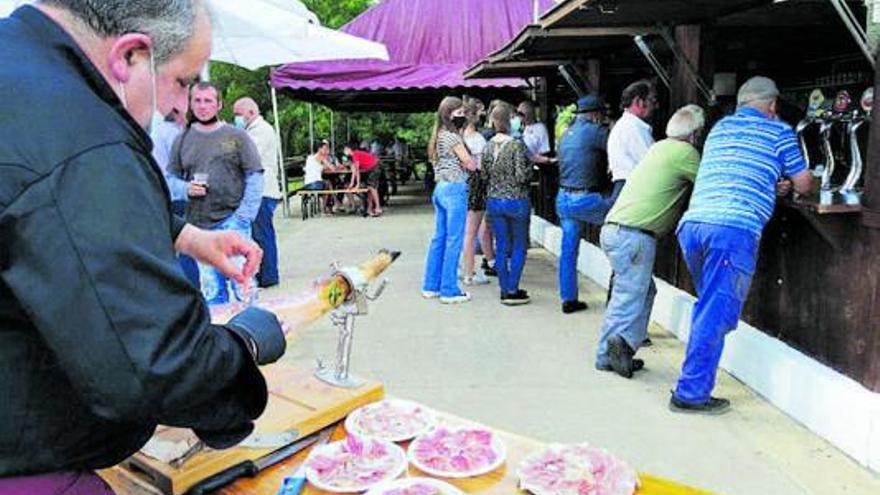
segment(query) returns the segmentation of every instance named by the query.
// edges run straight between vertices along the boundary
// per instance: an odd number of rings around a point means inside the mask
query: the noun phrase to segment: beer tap
[[[814,115],[809,115],[809,114],[796,125],[796,132],[802,153],[809,168],[811,164],[808,147],[806,141],[804,134],[807,128],[816,123],[816,119]]]
[[[808,128],[813,125],[820,123],[820,119],[822,112],[822,106],[825,100],[824,95],[820,89],[815,89],[810,93],[807,109],[805,116],[796,126],[796,133],[803,156],[808,166],[812,171],[813,175],[817,177],[821,175],[821,171],[824,170],[824,165],[817,163],[812,163],[817,160],[811,160],[805,134]]]
[[[855,205],[861,204],[861,192],[855,188],[862,176],[863,172],[864,162],[858,140],[858,131],[865,123],[870,121],[871,112],[873,103],[873,88],[868,88],[862,95],[860,99],[860,105],[863,112],[862,114],[857,110],[852,111],[852,117],[847,126],[847,134],[849,139],[850,157],[850,171],[840,189],[840,192],[846,204]]]
[[[835,167],[835,161],[833,149],[831,143],[831,134],[835,121],[831,116],[827,116],[820,121],[820,135],[822,143],[822,148],[825,159],[825,163],[821,173],[820,190],[819,192],[820,204],[828,205],[833,203],[833,192],[831,182]]]

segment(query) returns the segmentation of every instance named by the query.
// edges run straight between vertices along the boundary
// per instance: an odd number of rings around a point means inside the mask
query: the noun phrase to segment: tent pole
[[[335,154],[336,146],[336,137],[335,123],[334,114],[335,112],[331,109],[330,113],[330,117],[331,137],[330,135],[331,143],[331,153]]]
[[[210,80],[210,59],[208,62],[207,60],[201,70],[199,78],[201,82],[209,82]]]
[[[314,107],[313,103],[309,103],[309,141],[310,143],[309,154],[313,154],[315,151],[315,138],[314,134],[315,130],[314,113]]]
[[[282,190],[284,195],[283,200],[283,213],[285,218],[290,218],[289,206],[287,193],[288,189],[288,183],[286,174],[286,170],[284,166],[284,152],[281,138],[279,114],[276,88],[270,84],[271,92],[271,97],[273,109],[273,118],[277,144],[276,167],[278,167],[282,183]]]

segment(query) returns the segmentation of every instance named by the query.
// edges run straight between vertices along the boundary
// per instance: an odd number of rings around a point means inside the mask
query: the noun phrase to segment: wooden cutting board
[[[302,438],[342,419],[356,408],[384,398],[384,390],[381,382],[369,381],[357,389],[344,389],[331,386],[315,378],[310,370],[282,363],[278,363],[262,368],[269,388],[269,400],[266,410],[256,423],[256,431],[262,433],[279,433],[296,429]],[[277,449],[236,448],[219,451],[209,450],[196,454],[179,467],[159,461],[140,452],[113,468],[113,478],[129,486],[115,487],[123,493],[148,493],[153,491],[167,495],[181,495],[197,483],[213,475],[246,461],[259,459]],[[168,441],[184,441],[193,434],[189,431],[173,428],[159,428],[155,434]]]

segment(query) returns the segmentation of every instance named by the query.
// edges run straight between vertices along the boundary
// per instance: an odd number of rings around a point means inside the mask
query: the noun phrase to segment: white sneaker
[[[491,283],[489,279],[486,275],[485,272],[481,269],[477,269],[473,277],[473,282],[478,285],[483,285]]]
[[[424,299],[435,299],[440,297],[440,293],[435,291],[431,291],[423,290],[421,294]]]
[[[468,292],[463,292],[457,296],[445,297],[440,296],[440,302],[443,304],[459,304],[467,302],[471,300],[471,296]]]

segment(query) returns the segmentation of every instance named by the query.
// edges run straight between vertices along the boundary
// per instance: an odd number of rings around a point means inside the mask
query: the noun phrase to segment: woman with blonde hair
[[[436,185],[431,199],[435,208],[435,232],[428,250],[422,290],[423,297],[430,299],[439,297],[442,304],[464,303],[470,300],[470,295],[459,288],[457,275],[466,222],[468,195],[468,171],[474,171],[477,167],[460,133],[467,123],[462,99],[454,97],[446,97],[440,103],[428,149],[428,156],[433,165]]]
[[[462,265],[463,281],[465,285],[488,284],[488,279],[482,268],[475,270],[475,240],[479,234],[481,248],[486,260],[494,260],[494,253],[491,234],[486,227],[484,216],[486,205],[487,182],[484,171],[480,169],[481,158],[487,143],[486,139],[477,131],[480,110],[484,107],[478,99],[468,98],[464,102],[465,114],[468,120],[463,135],[465,143],[478,168],[470,173],[468,179],[468,207],[464,241],[463,260]]]

